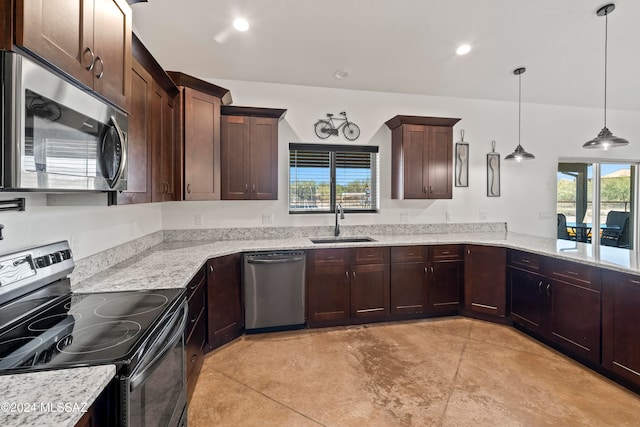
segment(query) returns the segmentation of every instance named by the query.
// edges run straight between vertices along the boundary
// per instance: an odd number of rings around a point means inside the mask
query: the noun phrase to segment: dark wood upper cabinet
[[[15,4],[15,44],[33,53],[66,73],[76,80],[100,94],[119,107],[127,111],[129,107],[127,103],[131,87],[131,34],[132,16],[130,7],[125,0],[78,0],[60,1],[38,0],[17,0]]]
[[[604,271],[602,278],[602,363],[605,368],[623,378],[640,386],[640,277],[633,275],[610,271]]]
[[[392,199],[452,199],[453,159],[453,146],[452,127],[461,119],[412,116],[396,116],[385,123],[392,131]]]
[[[262,108],[223,106],[221,110],[221,192],[223,200],[277,200],[278,180],[278,123],[284,116],[287,110]]]
[[[465,308],[470,311],[502,317],[506,315],[506,248],[475,245],[467,245],[465,249],[464,266],[464,288]]]
[[[132,64],[128,144],[128,181],[127,190],[117,193],[117,204],[125,204],[175,200],[176,121],[175,112],[178,89],[173,82],[134,34],[132,40],[133,59]]]
[[[221,199],[220,168],[220,106],[231,102],[231,97],[228,90],[188,75],[178,72],[167,72],[181,91],[179,102],[180,107],[177,132],[179,136],[177,165],[181,170],[177,174],[179,181],[177,190],[184,200],[217,200]]]
[[[130,112],[128,120],[127,149],[128,172],[127,179],[127,190],[117,193],[117,204],[143,203],[151,202],[151,185],[152,173],[151,154],[152,150],[151,127],[152,118],[151,101],[153,90],[153,80],[150,74],[134,59],[132,63],[130,107]]]

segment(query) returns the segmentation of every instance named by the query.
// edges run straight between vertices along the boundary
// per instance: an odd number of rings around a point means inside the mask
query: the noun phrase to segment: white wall
[[[380,146],[380,184],[381,208],[379,214],[347,214],[345,224],[401,223],[405,220],[401,215],[405,213],[408,223],[445,222],[448,211],[453,222],[507,221],[510,230],[545,236],[556,235],[556,175],[558,158],[577,158],[640,159],[640,112],[609,111],[608,124],[615,134],[627,138],[632,146],[604,153],[581,149],[582,144],[596,135],[602,127],[602,110],[522,103],[522,145],[536,156],[536,160],[519,164],[502,160],[517,146],[518,128],[518,103],[334,89],[225,80],[209,80],[215,84],[231,90],[235,105],[261,107],[287,108],[287,113],[279,128],[279,201],[265,201],[173,202],[163,206],[163,228],[170,229],[263,226],[263,215],[271,216],[273,225],[325,225],[333,223],[333,215],[288,215],[288,142],[309,142],[324,143],[314,135],[313,124],[327,113],[347,112],[350,119],[361,127],[361,136],[356,142],[349,142],[341,136],[328,138],[325,143],[370,144]],[[453,200],[422,201],[390,199],[391,187],[390,154],[391,132],[383,123],[397,114],[463,118],[454,128],[454,141],[460,141],[460,129],[465,129],[465,141],[470,143],[469,188],[454,187]],[[491,139],[497,142],[497,150],[502,156],[501,197],[486,197],[486,153],[491,150]],[[203,225],[195,225],[198,215],[203,219]]]
[[[4,200],[20,197],[26,197],[26,212],[0,212],[0,223],[4,225],[4,240],[0,241],[0,253],[6,253],[18,249],[36,245],[49,243],[60,240],[70,240],[76,260],[157,231],[161,229],[162,204],[150,204],[126,206],[77,206],[55,207],[46,205],[46,195],[35,193],[0,193],[0,197]]]
[[[631,146],[606,153],[583,150],[580,145],[596,135],[602,127],[602,110],[523,104],[522,144],[537,156],[535,161],[518,164],[502,161],[501,198],[486,198],[486,156],[492,139],[497,141],[497,150],[504,157],[517,145],[517,104],[513,103],[371,92],[219,80],[212,82],[231,90],[235,105],[287,108],[288,112],[279,129],[279,201],[172,202],[129,206],[88,206],[58,207],[46,206],[46,195],[1,193],[2,200],[24,195],[27,199],[27,212],[0,212],[0,223],[5,225],[5,239],[0,242],[0,252],[70,238],[77,260],[162,229],[263,226],[263,214],[271,216],[273,225],[327,225],[333,222],[333,215],[289,215],[287,210],[288,142],[322,142],[313,134],[313,124],[327,112],[338,113],[344,110],[361,127],[361,138],[351,143],[340,137],[330,137],[328,143],[374,144],[380,146],[381,208],[379,214],[347,214],[344,224],[401,223],[401,213],[406,213],[408,223],[444,222],[449,211],[453,222],[477,222],[484,218],[488,221],[508,221],[509,230],[549,236],[555,235],[555,190],[557,159],[564,158],[604,157],[611,159],[640,160],[640,112],[610,111],[608,124],[615,134],[627,138]],[[390,199],[390,153],[391,133],[383,122],[398,114],[463,118],[454,129],[454,140],[459,140],[459,130],[465,128],[465,140],[470,143],[470,187],[454,189],[453,200],[422,201]],[[197,215],[202,215],[203,225],[196,224]],[[547,219],[540,219],[540,213],[549,215]]]

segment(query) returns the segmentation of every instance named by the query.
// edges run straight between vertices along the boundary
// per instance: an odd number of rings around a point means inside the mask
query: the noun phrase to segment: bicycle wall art
[[[341,128],[345,138],[350,141],[355,141],[360,135],[360,129],[358,125],[348,120],[346,111],[339,114],[343,117],[334,117],[335,114],[327,113],[327,119],[319,119],[314,125],[314,131],[318,138],[322,139],[326,139],[330,136],[337,136]],[[336,127],[336,122],[340,122]]]

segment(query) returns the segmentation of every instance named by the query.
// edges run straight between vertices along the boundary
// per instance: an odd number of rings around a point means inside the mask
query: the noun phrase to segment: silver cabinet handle
[[[430,271],[433,275],[434,271],[434,267],[432,265],[430,268]]]
[[[348,271],[345,271],[345,275],[348,280],[349,276]]]
[[[429,188],[429,192],[432,193],[433,193],[433,188],[431,185]]]
[[[542,294],[542,282],[543,284],[542,280],[540,280],[538,286],[538,293],[541,294]]]
[[[252,186],[252,190],[255,194],[256,192],[256,186],[254,183]]]
[[[566,271],[567,274],[576,276],[580,274],[577,272],[575,272],[567,270]]]
[[[95,62],[99,61],[101,65],[101,69],[99,73],[97,75],[96,73],[96,78],[99,79],[103,77],[104,73],[104,62],[100,56],[97,56]]]
[[[423,189],[423,192],[426,193],[427,193],[427,189],[426,185]]]
[[[356,272],[354,272],[356,271],[352,272],[352,276],[354,280],[356,277]]]
[[[245,184],[245,193],[248,193],[248,184]]]
[[[187,184],[187,193],[191,194],[189,193],[191,193],[191,185],[189,184]]]
[[[427,267],[424,267],[424,270],[425,276],[428,272]]]
[[[546,289],[547,296],[551,296],[551,284],[547,284]]]
[[[213,266],[209,266],[209,269],[210,273],[213,273],[215,270]]]
[[[88,47],[84,50],[83,55],[84,56],[87,52],[91,54],[91,61],[89,65],[84,68],[88,71],[92,71],[94,67],[95,63],[95,56],[91,48],[89,47]]]

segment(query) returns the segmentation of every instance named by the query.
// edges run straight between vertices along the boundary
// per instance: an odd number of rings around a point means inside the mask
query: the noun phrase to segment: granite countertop
[[[315,244],[307,237],[297,237],[281,239],[172,242],[159,244],[129,259],[78,283],[73,285],[74,292],[89,292],[173,288],[186,286],[198,270],[208,259],[241,252],[251,251],[297,249],[313,249],[335,247],[387,246],[446,244],[476,244],[506,247],[602,267],[624,272],[640,273],[640,261],[638,252],[624,249],[603,246],[596,250],[591,244],[506,232],[481,232],[475,233],[422,234],[412,235],[367,235],[376,240],[371,242]]]
[[[4,427],[51,426],[59,427],[75,425],[89,408],[115,375],[116,369],[114,365],[102,365],[97,366],[37,372],[0,376],[0,425]]]

